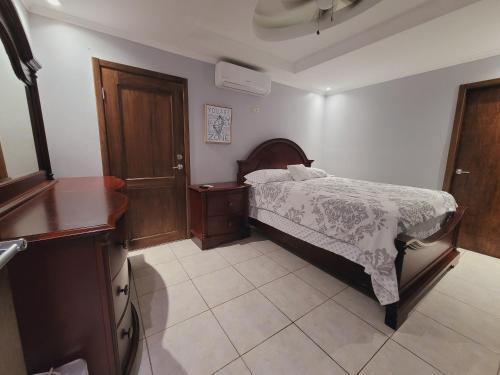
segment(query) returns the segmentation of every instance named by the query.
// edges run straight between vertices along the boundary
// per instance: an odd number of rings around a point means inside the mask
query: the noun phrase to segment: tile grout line
[[[157,332],[147,335],[146,335],[144,331],[144,338],[148,338],[152,336],[160,333],[164,331],[181,323],[185,322],[190,319],[198,316],[212,309],[207,303],[207,309],[203,311],[192,316],[175,323],[170,326],[164,328]],[[258,291],[258,288],[254,286],[254,288],[242,294],[224,302],[218,305],[214,306],[214,308],[222,305],[233,300],[249,293],[256,290]],[[206,302],[199,292],[191,278],[182,282],[183,283],[191,282],[196,289],[202,299]],[[169,289],[167,288],[158,289],[157,291],[160,291],[164,289]],[[288,320],[290,318],[283,313]],[[288,274],[280,277],[281,278],[290,274],[289,272]],[[269,282],[274,281],[279,279],[276,279]],[[252,286],[254,285],[249,281]],[[270,302],[277,308],[271,301]],[[236,269],[237,273],[239,271]],[[147,294],[152,294],[151,292]],[[175,285],[182,284],[180,283]],[[269,284],[267,283],[262,285]],[[282,311],[278,309],[280,312]],[[225,267],[228,268],[230,267]],[[216,272],[218,271],[213,271]]]
[[[430,291],[426,296],[430,295],[431,291],[433,293],[437,293],[442,294],[452,299],[468,306],[472,308],[478,312],[483,313],[493,318],[500,319],[500,316],[495,315],[489,312],[479,308],[476,306],[472,304],[459,299],[454,296],[442,291],[438,289],[437,289]]]
[[[301,332],[317,347],[325,354],[336,364],[348,375],[350,374],[349,371],[348,371],[339,363],[324,349],[314,340],[303,330],[302,330],[300,326],[298,326],[295,322],[291,323]]]
[[[416,311],[422,315],[432,320],[436,323],[446,328],[463,337],[471,341],[487,350],[492,353],[496,355],[500,355],[500,352],[496,352],[489,348],[483,344],[468,336],[463,333],[456,331],[455,329],[448,326],[441,322],[440,322],[431,316],[419,310],[414,310]]]
[[[241,244],[241,246],[246,245],[247,245],[251,248],[259,253],[259,255],[244,260],[239,262],[233,263],[230,262],[222,253],[218,251],[219,247],[214,248],[215,251],[221,256],[229,263],[233,266],[237,264],[239,264],[245,262],[249,260],[254,259],[262,255],[264,255],[261,251],[255,248],[248,243],[249,244]],[[231,246],[235,246],[236,244],[235,245],[231,245]]]
[[[374,329],[384,335],[386,338],[384,342],[377,350],[372,356],[358,372],[358,374],[360,373],[381,349],[381,348],[385,346],[388,341],[395,341],[391,339],[396,331],[395,331],[389,336],[375,327],[371,324],[333,299],[336,296],[349,287],[347,284],[345,288],[344,288],[333,296],[328,298],[327,300],[316,306],[298,318],[292,321],[292,324],[296,327],[318,347],[330,358],[340,367],[348,374],[350,373],[343,367],[332,357],[318,344],[305,332],[295,323],[306,315],[310,313],[314,310],[318,308],[327,302],[331,300],[349,313],[354,315]],[[269,283],[278,280],[292,273],[301,280],[312,287],[317,290],[317,289],[295,274],[296,271],[292,271],[287,274],[279,278],[269,282]],[[287,315],[283,312],[266,296],[258,289],[262,286],[256,288],[266,299],[289,319],[291,320]],[[273,335],[268,338],[248,351],[243,354],[245,354],[256,347],[268,340],[276,334],[282,331],[280,330]],[[427,362],[415,354],[410,351],[413,354],[418,358],[426,363]],[[268,258],[277,263],[274,259],[268,257]],[[267,283],[262,285],[263,286],[269,284]],[[290,326],[289,324],[287,327],[283,328],[284,329]],[[398,342],[397,344],[401,346]],[[302,267],[301,269],[306,267]],[[243,362],[244,360],[242,356]],[[432,366],[430,367],[436,368]]]
[[[368,365],[374,358],[383,347],[390,341],[390,337],[387,337],[386,335],[386,339],[384,342],[375,352],[366,363],[362,366],[360,370],[355,373],[357,374],[361,374],[361,373]]]
[[[372,323],[368,321],[364,318],[353,311],[346,306],[345,306],[341,303],[340,302],[335,300],[334,297],[335,297],[342,292],[340,292],[330,298],[330,300],[331,300],[341,307],[361,320],[376,330],[389,338],[393,336],[396,331],[397,330],[393,330],[393,332],[389,335],[378,328]],[[343,290],[343,291],[347,289],[348,287]]]
[[[240,275],[242,276],[249,282],[257,289],[263,286],[280,279],[292,273],[285,269],[287,272],[287,273],[279,277],[265,283],[258,286],[257,286],[251,281],[242,273],[239,271],[237,267],[233,266]],[[271,259],[271,260],[279,266],[275,261]]]
[[[434,365],[433,365],[423,358],[417,353],[415,352],[410,348],[401,343],[392,337],[391,336],[391,340],[398,344],[400,346],[407,350],[421,360],[427,363],[441,373],[445,374],[444,372],[439,369]],[[469,338],[449,328],[438,322],[432,318],[418,311],[416,311],[429,319],[430,319],[439,325],[446,328],[463,337],[469,340],[471,340]],[[472,341],[485,349],[498,356],[498,353],[494,353],[489,349],[478,343],[472,340],[470,341]]]
[[[430,366],[441,374],[445,375],[445,373],[439,369],[437,367],[426,360],[422,358],[416,353],[411,350],[400,343],[391,338],[390,337],[390,341],[394,343],[399,346],[405,350],[406,350],[412,354],[417,358]]]
[[[467,277],[462,276],[454,274],[451,274],[453,277],[458,278],[477,287],[483,288],[490,292],[497,293],[499,293],[498,290],[494,290],[489,287],[489,286],[482,284],[477,283],[475,280],[468,279]]]
[[[214,375],[218,373],[220,371],[226,368],[239,359],[241,360],[247,370],[253,375],[249,368],[248,368],[246,364],[243,360],[243,359],[239,354],[238,358],[235,359],[231,361],[222,367],[215,371],[211,373],[210,374],[210,375]]]
[[[189,279],[184,281],[185,282],[190,282],[203,300],[206,305],[207,309],[194,315],[189,317],[169,326],[165,327],[159,331],[151,334],[152,335],[146,335],[145,328],[144,331],[144,339],[148,338],[152,336],[160,333],[166,331],[166,330],[179,324],[185,322],[190,319],[198,316],[210,310],[210,308],[199,292],[191,278],[191,277],[187,271],[182,263],[174,252],[174,255],[179,262],[179,263],[184,271],[187,275]],[[168,245],[167,245],[172,252],[173,252],[173,249]],[[168,287],[164,287],[166,288],[164,288],[158,290],[168,289]],[[151,294],[155,293],[154,292],[152,293],[144,294],[146,295]],[[179,284],[175,284],[177,285],[181,284],[180,282]]]
[[[244,355],[248,354],[248,353],[264,343],[281,332],[294,324],[293,322],[289,320],[289,323],[271,335],[263,340],[259,342],[250,348],[248,349],[242,354],[240,356],[243,358]]]
[[[221,369],[234,361],[241,356],[239,352],[232,341],[227,333],[224,329],[214,313],[201,293],[194,282],[192,282],[196,290],[203,300],[208,307],[211,314],[226,337],[231,345],[234,349],[238,357],[234,359],[227,363],[222,367],[216,370],[215,372],[219,371]]]
[[[318,289],[301,278],[294,272],[313,264],[309,264],[294,271],[290,271],[286,274],[276,279],[274,279],[259,286],[256,286],[242,274],[235,266],[236,264],[230,264],[226,267],[197,276],[193,278],[189,274],[182,263],[178,259],[176,254],[174,252],[174,255],[189,279],[170,285],[165,285],[165,288],[161,288],[141,295],[137,293],[136,285],[134,276],[134,287],[136,290],[137,302],[142,297],[168,288],[177,285],[190,281],[207,305],[208,309],[214,308],[231,301],[248,293],[256,289],[283,314],[288,317],[285,313],[260,291],[259,288],[271,283],[291,274],[295,275],[299,279],[319,292],[323,293]],[[201,294],[193,281],[194,279],[214,273],[231,267],[253,286],[253,289],[213,306],[208,305],[204,298]],[[378,331],[390,338],[394,335],[395,331],[390,335],[388,335],[350,309],[334,300],[335,295],[336,296],[349,287],[348,285],[331,297],[328,298],[342,307],[350,313],[354,315]],[[466,335],[461,333],[450,327],[440,322],[428,315],[418,310],[417,311],[423,315],[431,319],[437,323],[471,340],[481,346],[494,353],[496,353],[485,345]],[[474,306],[466,303],[457,299],[452,296],[448,296],[473,308],[482,312],[482,310],[478,309]],[[317,307],[323,304],[324,302],[319,305],[314,307],[310,310],[293,321],[296,321],[306,315]],[[191,317],[165,328],[167,329],[187,320],[191,318]],[[257,258],[261,256],[267,256],[263,254],[256,257],[240,262],[241,263]],[[173,260],[165,262],[157,263],[158,264],[163,264],[173,262]],[[145,330],[143,327],[144,336],[143,338],[149,337],[155,334],[147,336],[145,334]],[[280,266],[274,259],[267,257],[269,259]],[[228,261],[224,256],[217,252],[221,257]],[[137,303],[140,310],[142,315],[142,310],[139,303]],[[182,258],[184,258],[200,254],[193,254]],[[191,316],[194,317],[200,315],[198,314]],[[488,314],[493,317],[496,317],[494,315]]]
[[[420,360],[427,364],[441,373],[441,371],[402,344],[394,340],[393,336],[398,331],[394,331],[390,336],[377,328],[357,314],[333,299],[336,296],[347,289],[348,285],[332,296],[320,304],[314,307],[272,335],[243,353],[244,354],[240,354],[216,317],[213,309],[251,292],[257,290],[263,296],[279,311],[290,320],[292,320],[258,289],[262,287],[291,274],[292,274],[311,287],[323,294],[321,291],[294,273],[312,264],[308,263],[302,267],[293,271],[289,271],[284,275],[259,286],[256,286],[237,269],[235,265],[257,258],[261,256],[265,256],[270,260],[282,267],[280,264],[266,254],[259,255],[234,264],[228,261],[226,257],[214,249],[216,253],[228,262],[228,266],[193,278],[186,270],[180,259],[200,254],[192,254],[185,257],[179,258],[172,248],[169,249],[174,253],[175,258],[180,264],[182,268],[186,273],[189,279],[209,309],[192,316],[160,331],[154,334],[157,334],[161,332],[210,310],[216,320],[238,355],[239,356],[221,368],[216,371],[218,371],[235,361],[241,359],[246,367],[251,372],[242,356],[265,342],[291,325],[294,325],[312,341],[336,363],[334,359],[319,346],[316,342],[297,326],[296,322],[300,319],[325,303],[331,300],[349,312],[387,337],[383,344],[372,356],[358,372],[362,372],[366,366],[370,363],[379,351],[390,341],[403,348]],[[193,280],[198,277],[204,276],[231,267],[254,287],[253,289],[212,307],[210,307],[203,296],[198,289]],[[449,329],[457,334],[466,338],[493,353],[496,353],[484,345],[471,338],[440,322],[428,315],[417,310],[419,313],[440,325]],[[495,316],[455,297],[439,290],[436,291],[448,296],[475,309],[486,313],[490,316]],[[151,360],[146,339],[146,334],[144,338],[151,368]],[[452,275],[462,280],[469,281],[461,277]],[[140,298],[136,290],[136,294],[138,299]],[[498,375],[500,375],[500,365],[498,371]],[[259,252],[260,250],[250,246]],[[161,262],[158,264],[168,263],[168,262]],[[271,253],[279,250],[275,250],[270,252]],[[134,288],[136,288],[134,279]]]
[[[488,311],[484,309],[480,308],[469,302],[463,300],[445,291],[436,288],[435,291],[433,288],[433,292],[437,292],[445,295],[455,300],[465,304],[479,311],[495,318],[500,318],[500,316],[495,315]],[[500,293],[494,292],[493,292],[489,290],[487,291],[490,292],[494,294],[499,294],[500,297]]]
[[[226,335],[240,357],[252,350],[266,341],[276,334],[280,332],[284,329],[293,324],[297,327],[303,332],[295,323],[297,321],[321,306],[331,300],[342,307],[348,312],[353,314],[352,312],[346,309],[335,301],[333,301],[333,297],[349,287],[347,286],[333,296],[329,297],[319,290],[297,276],[294,272],[311,265],[309,262],[305,266],[298,269],[294,271],[290,271],[285,268],[288,273],[280,277],[263,284],[259,286],[256,286],[249,280],[232,264],[229,265],[234,269],[254,287],[253,289],[249,291],[224,302],[216,306],[210,307],[194,283],[192,277],[190,279],[198,292],[211,311],[223,331]],[[260,342],[242,354],[239,354],[239,352],[236,348],[226,332],[223,328],[215,315],[212,310],[214,308],[222,305],[253,291],[256,290],[267,300],[281,313],[288,319],[291,323],[286,326],[282,329],[271,336]],[[285,277],[292,274],[311,287],[319,292],[328,299],[313,307],[300,316],[293,320],[267,297],[259,288]],[[266,256],[266,254],[261,254],[281,267],[284,268],[272,258]],[[315,341],[306,334],[307,337],[315,343],[315,345],[319,345]],[[217,252],[220,256],[227,260],[224,256]],[[364,322],[368,324],[372,327],[372,325],[360,318]],[[389,338],[387,335],[382,332],[383,335]],[[221,270],[216,270],[210,273],[216,272]],[[380,331],[374,327],[373,328],[380,332]],[[258,257],[253,258],[247,260],[249,260],[257,258]],[[339,366],[345,370],[340,364]],[[205,275],[201,275],[197,277],[204,276]],[[181,262],[181,266],[184,267]],[[322,352],[324,350],[321,348]],[[330,355],[326,354],[330,357],[331,359]],[[242,263],[246,261],[240,262]],[[187,320],[191,318],[185,319]],[[353,315],[357,316],[356,314]]]
[[[147,339],[153,336],[161,333],[169,329],[187,321],[191,319],[199,316],[209,311],[211,309],[207,308],[206,310],[202,311],[191,316],[167,327],[165,327],[156,332],[153,333],[149,335],[145,335],[144,339]]]
[[[228,334],[222,326],[216,315],[213,310],[214,307],[220,306],[233,300],[256,290],[262,294],[254,284],[243,275],[239,271],[236,267],[232,264],[221,254],[217,252],[219,255],[229,263],[229,267],[226,267],[222,269],[232,268],[246,280],[252,285],[252,289],[244,293],[224,302],[214,306],[210,307],[200,291],[189,274],[185,269],[183,264],[179,261],[182,267],[188,275],[192,283],[197,291],[208,307],[209,310],[223,332],[233,347],[238,357],[234,359],[228,363],[224,366],[215,371],[214,374],[230,364],[240,358],[248,370],[252,375],[252,373],[246,362],[243,360],[243,355],[247,353],[251,350],[268,340],[270,337],[274,336],[274,334],[248,350],[242,354],[240,354]],[[287,326],[275,333],[275,335],[287,327],[293,324],[291,321]],[[210,273],[216,272],[221,270],[216,270]],[[288,320],[288,318],[284,313],[284,315]],[[255,258],[250,258],[248,261]],[[257,248],[256,250],[260,252]],[[173,254],[177,257],[175,253]],[[265,255],[262,254],[258,256]],[[197,277],[204,276],[201,275]],[[283,275],[283,277],[287,275]],[[275,280],[269,281],[271,282]],[[266,299],[268,298],[264,296]],[[274,306],[274,304],[270,303]]]
[[[325,295],[330,299],[344,291],[346,289],[350,287],[344,283],[336,278],[330,275],[325,272],[328,276],[330,276],[337,280],[341,282],[346,286],[342,288],[342,289],[330,297],[320,290],[318,288],[302,278],[300,275],[296,274],[296,272],[310,266],[317,268],[316,265],[315,267],[314,265],[310,263],[306,266],[291,272],[292,273],[305,283],[311,287],[315,289]],[[324,272],[324,271],[318,268],[320,271]]]

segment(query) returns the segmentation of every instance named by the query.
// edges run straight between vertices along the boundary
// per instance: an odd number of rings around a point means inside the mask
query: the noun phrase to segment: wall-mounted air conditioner
[[[271,78],[267,74],[222,61],[216,64],[215,71],[215,83],[217,87],[229,89],[258,96],[263,96],[268,95],[271,91]]]

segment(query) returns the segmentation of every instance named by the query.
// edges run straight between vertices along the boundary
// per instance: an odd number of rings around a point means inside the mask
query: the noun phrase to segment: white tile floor
[[[135,292],[132,298],[140,313],[142,350],[138,357],[141,375],[167,375],[216,374],[220,375],[309,374],[360,374],[365,375],[410,374],[457,374],[500,375],[500,260],[464,250],[459,266],[450,272],[417,307],[400,329],[395,332],[383,323],[384,311],[377,303],[261,236],[253,235],[250,239],[202,252],[190,239],[129,253],[134,273]]]

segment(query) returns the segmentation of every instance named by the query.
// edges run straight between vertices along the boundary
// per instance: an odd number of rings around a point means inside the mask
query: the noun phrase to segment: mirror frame
[[[36,180],[39,181],[42,174],[45,180],[52,180],[53,178],[44,125],[37,83],[37,72],[41,67],[34,57],[25,31],[15,6],[12,0],[0,0],[0,39],[3,43],[15,74],[25,85],[26,95],[30,116],[33,135],[39,171],[29,175],[13,179],[4,183],[0,184],[0,197],[5,184],[11,187],[18,181],[28,181],[30,176],[37,176]],[[0,204],[3,199],[0,198]]]

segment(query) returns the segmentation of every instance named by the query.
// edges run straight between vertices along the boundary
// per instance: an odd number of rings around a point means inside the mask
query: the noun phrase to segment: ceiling
[[[500,0],[383,0],[355,17],[322,31],[320,35],[312,34],[283,41],[265,41],[256,36],[253,27],[253,16],[258,0],[61,0],[62,6],[54,7],[45,0],[22,0],[29,11],[190,57],[210,62],[226,59],[243,63],[269,73],[274,81],[316,92],[333,93],[377,83],[495,55],[500,54]]]

